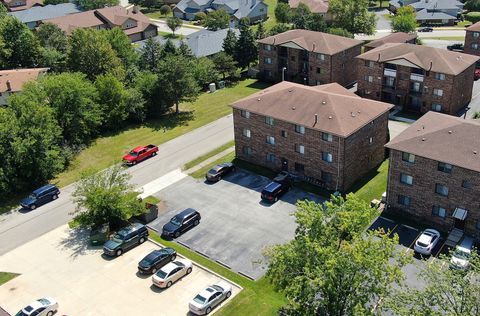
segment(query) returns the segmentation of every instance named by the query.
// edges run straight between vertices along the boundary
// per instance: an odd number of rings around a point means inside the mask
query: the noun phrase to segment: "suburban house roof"
[[[392,149],[413,154],[438,161],[447,163],[464,168],[480,172],[480,130],[480,123],[473,120],[467,120],[452,116],[431,111],[429,111],[418,120],[387,144],[385,146]]]
[[[458,1],[454,0],[419,0],[421,1],[414,2],[410,4],[408,4],[417,10],[427,9],[429,10],[441,10],[462,9],[464,6],[464,4]]]
[[[0,93],[9,92],[16,92],[21,91],[23,86],[27,81],[36,80],[41,73],[47,72],[49,68],[33,68],[29,69],[25,69],[3,70],[0,71]]]
[[[452,15],[439,11],[423,9],[416,12],[416,19],[419,20],[452,20],[457,19],[457,17],[453,15]]]
[[[390,34],[379,39],[374,40],[364,45],[365,47],[370,48],[372,49],[380,46],[386,43],[406,43],[417,38],[417,34],[410,34],[402,32],[396,32],[391,34]]]
[[[291,8],[297,8],[300,3],[304,4],[309,8],[312,13],[326,13],[328,12],[329,4],[329,0],[289,0],[288,3]]]
[[[468,31],[480,32],[480,22],[476,22],[478,23],[473,24],[467,28],[465,29]]]
[[[231,104],[233,108],[239,109],[289,122],[343,137],[347,137],[373,120],[388,111],[393,105],[382,102],[362,98],[353,93],[336,83],[316,86],[308,86],[286,81],[277,84]]]
[[[293,44],[299,48],[312,52],[330,55],[333,55],[337,53],[363,43],[362,41],[335,35],[307,30],[295,29],[259,40],[258,43],[268,44],[278,46],[278,45],[283,46],[286,44]]]
[[[137,25],[133,27],[122,30],[128,35],[138,33],[144,31],[148,26],[152,25],[149,18],[134,7],[127,9],[121,6],[115,6],[113,7],[107,7],[64,16],[52,19],[45,20],[44,23],[50,23],[55,24],[58,26],[68,34],[71,34],[76,28],[86,28],[95,27],[103,25],[107,25],[109,28],[120,27],[129,19],[136,21]]]
[[[449,20],[456,19],[458,14],[463,10],[464,5],[462,2],[454,0],[419,0],[409,1],[393,0],[388,3],[393,7],[397,8],[408,5],[415,9],[416,13],[416,20]],[[455,14],[451,14],[452,10],[456,10]]]
[[[62,3],[55,5],[47,5],[43,7],[39,6],[33,7],[26,10],[9,13],[10,15],[14,16],[19,19],[22,23],[26,23],[40,21],[59,17],[74,13],[78,13],[82,11],[73,3]]]
[[[472,55],[419,45],[402,43],[388,43],[383,45],[358,56],[356,58],[385,63],[383,62],[405,61],[410,63],[417,67],[425,70],[454,75],[459,74],[476,62],[480,58]]]
[[[31,8],[35,6],[42,6],[43,4],[43,0],[25,0],[25,5],[23,5],[15,6],[15,2],[18,2],[18,0],[2,0],[5,5],[6,5],[8,10],[12,12],[20,11],[23,10]]]
[[[257,6],[263,5],[268,6],[261,0],[196,0],[181,0],[177,4],[175,8],[182,12],[187,13],[193,13],[202,12],[211,9],[215,10],[214,6],[225,6],[231,9],[232,13],[231,15],[238,19],[249,16],[254,11]],[[190,8],[190,3],[196,4]]]

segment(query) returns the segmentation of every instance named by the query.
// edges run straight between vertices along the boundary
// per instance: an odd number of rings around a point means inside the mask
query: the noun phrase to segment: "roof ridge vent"
[[[477,151],[475,150],[472,152],[475,154],[477,154]]]
[[[422,141],[425,141],[426,139],[427,138],[422,138]]]
[[[355,112],[351,112],[351,116],[353,117],[357,117],[356,116]]]
[[[322,100],[322,104],[325,105],[327,103],[326,100]]]
[[[258,98],[257,101],[261,101],[261,98]]]
[[[451,134],[453,133],[452,130],[449,130],[448,133]]]
[[[331,119],[334,117],[330,116],[327,118]]]
[[[292,110],[295,110],[297,108],[294,106],[292,106]]]

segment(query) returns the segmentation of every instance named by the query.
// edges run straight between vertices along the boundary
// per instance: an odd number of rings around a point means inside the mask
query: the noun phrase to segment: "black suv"
[[[112,239],[108,240],[103,247],[104,254],[111,256],[120,256],[123,252],[140,244],[147,240],[148,236],[148,231],[146,226],[138,223],[135,223],[120,230],[114,235]]]
[[[60,194],[60,190],[55,186],[50,184],[42,187],[32,192],[32,193],[29,197],[22,199],[20,203],[23,208],[34,210],[37,207],[41,205],[57,199],[59,194]]]
[[[277,202],[280,196],[287,192],[290,188],[290,182],[286,181],[280,182],[272,181],[274,182],[270,182],[267,186],[265,186],[261,193],[261,199],[272,203]]]
[[[171,219],[168,223],[163,226],[162,235],[168,237],[174,237],[176,238],[180,236],[180,234],[184,232],[190,228],[198,225],[201,219],[200,213],[194,209],[188,208],[178,214]]]
[[[150,274],[156,273],[157,270],[165,265],[170,262],[176,259],[176,251],[173,249],[168,247],[161,249],[152,251],[151,253],[146,256],[140,261],[138,265],[138,269],[140,273]]]

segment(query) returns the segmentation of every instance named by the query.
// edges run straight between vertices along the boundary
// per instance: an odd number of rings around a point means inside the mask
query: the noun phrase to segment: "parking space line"
[[[401,225],[409,229],[413,230],[418,231],[418,229],[412,227],[404,224]]]
[[[410,251],[408,250],[413,250],[412,247],[414,244],[416,240],[417,240],[421,233],[418,233],[418,234],[414,239],[412,243],[410,244],[405,253],[406,254]],[[408,226],[404,225],[402,226],[409,227],[411,229],[412,229],[418,232],[418,230]]]
[[[394,221],[390,219],[380,216],[378,217],[384,220],[389,222],[394,223]]]

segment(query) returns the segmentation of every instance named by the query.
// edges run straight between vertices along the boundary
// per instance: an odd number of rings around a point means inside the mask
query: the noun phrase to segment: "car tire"
[[[172,281],[170,281],[166,284],[166,288],[170,288],[172,284]]]
[[[278,201],[278,197],[277,196],[274,198],[274,202],[277,202]]]
[[[152,153],[150,157],[154,157],[156,154],[157,153]]]
[[[199,224],[199,220],[195,220],[194,222],[194,226],[197,226]]]
[[[121,256],[123,254],[123,250],[121,249],[119,249],[115,252],[116,256]]]
[[[135,159],[132,163],[132,165],[136,165],[137,163],[137,161]]]
[[[192,268],[191,267],[187,269],[186,273],[187,275],[191,273],[192,272]]]
[[[139,244],[141,244],[145,242],[145,238],[143,237],[142,236],[139,240]]]
[[[218,180],[219,182],[222,178],[222,176],[218,176],[217,182]]]
[[[52,197],[52,200],[56,200],[58,197],[55,193]]]
[[[209,307],[207,308],[205,313],[208,314],[211,312],[211,307]]]
[[[226,299],[228,299],[231,295],[232,294],[230,291],[226,293]]]
[[[50,311],[45,315],[50,316],[54,315],[54,311]]]
[[[181,235],[180,234],[177,230],[174,234],[174,237],[177,238]]]
[[[153,273],[151,274],[155,274],[157,271],[157,269],[156,268],[152,268],[151,272]]]
[[[175,255],[171,257],[170,261],[174,261],[176,259],[176,255]]]
[[[35,210],[36,209],[36,205],[34,204],[33,203],[30,207],[30,210]]]

